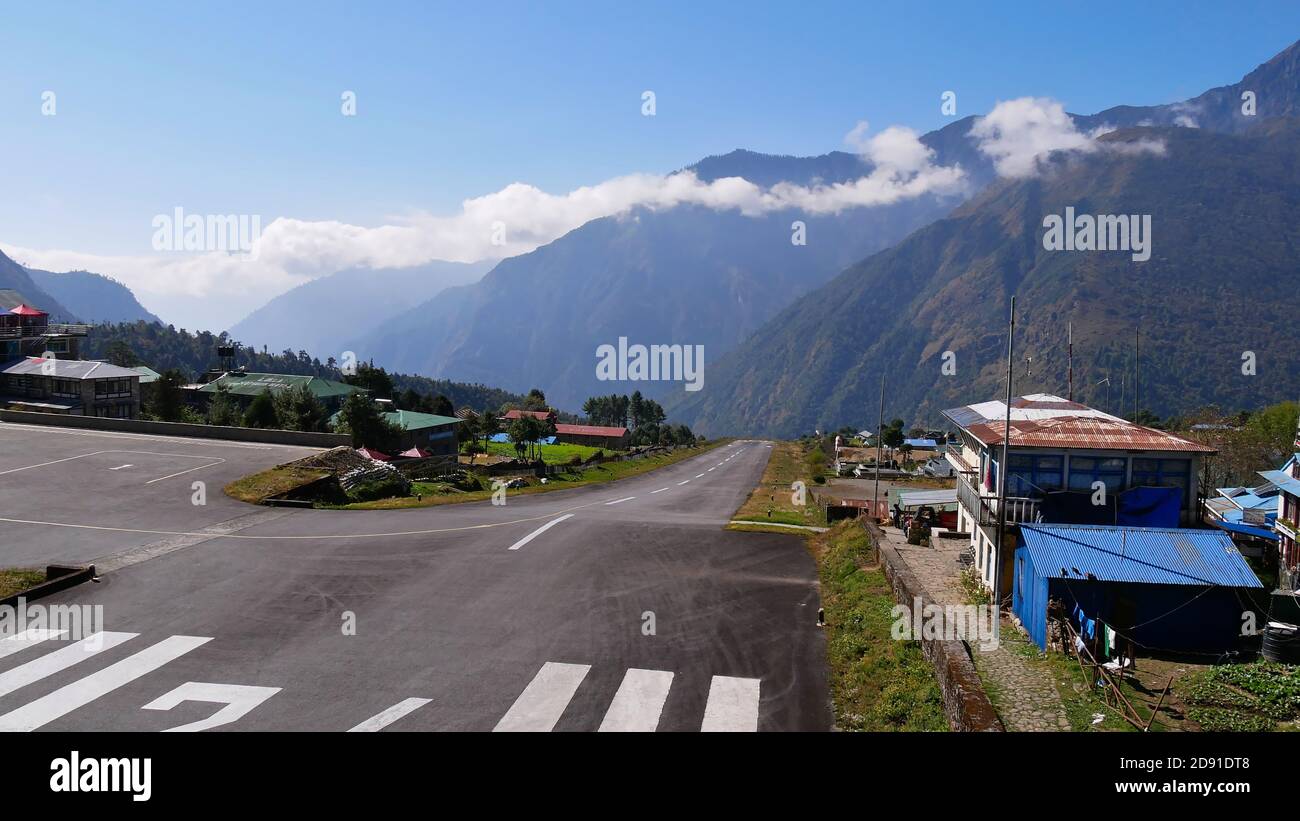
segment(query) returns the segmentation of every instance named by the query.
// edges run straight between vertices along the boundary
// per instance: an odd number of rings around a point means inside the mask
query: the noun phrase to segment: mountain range
[[[462,263],[435,261],[423,265],[399,269],[347,269],[308,282],[274,298],[230,328],[231,337],[255,348],[265,346],[274,351],[305,350],[323,357],[339,358],[363,327],[384,324],[414,304],[422,304],[446,288],[475,282],[492,267],[493,262]],[[358,348],[360,358],[365,358],[364,348]]]
[[[780,336],[791,315],[780,312],[798,300],[815,317],[819,310],[839,312],[842,293],[827,283],[851,264],[881,251],[950,213],[961,200],[928,195],[887,205],[850,209],[832,217],[783,212],[756,217],[695,206],[656,211],[646,209],[593,221],[530,253],[503,261],[475,285],[449,289],[355,342],[356,347],[393,368],[456,379],[490,381],[516,391],[546,385],[548,397],[566,407],[578,407],[586,396],[610,391],[611,386],[595,379],[595,348],[626,336],[629,342],[703,344],[709,372],[705,391],[692,395],[658,382],[639,385],[646,394],[664,397],[711,432],[773,432],[771,415],[708,412],[711,402],[726,404],[741,381],[773,367],[762,341]],[[1150,135],[1173,127],[1242,136],[1258,124],[1294,113],[1300,81],[1295,45],[1233,84],[1210,90],[1187,101],[1155,106],[1119,106],[1090,115],[1073,115],[1074,125],[1083,133],[1136,128]],[[780,157],[739,150],[689,166],[704,182],[736,175],[761,186],[845,182],[869,173],[871,166],[858,155],[837,151],[818,157]],[[963,168],[973,193],[996,181],[992,163],[970,135],[977,118],[967,117],[922,137],[936,164]],[[860,414],[815,391],[799,398],[805,415],[823,421],[859,419]],[[866,310],[855,319],[851,337],[867,348],[886,331]],[[920,286],[934,271],[896,271],[894,288]],[[789,379],[832,379],[832,375],[800,371],[755,384],[771,388]],[[808,246],[791,245],[790,224],[795,218],[807,222]],[[953,288],[954,307],[982,297]],[[1242,93],[1255,94],[1256,114],[1244,115]],[[756,357],[745,364],[727,354],[739,346]],[[816,348],[826,340],[806,327],[805,343]],[[1142,152],[1133,163],[1159,163],[1162,158]],[[1246,139],[1229,150],[1244,150],[1257,144]],[[716,376],[725,380],[720,391],[707,383]],[[905,293],[888,294],[908,305]]]
[[[107,276],[85,271],[58,273],[24,267],[0,251],[0,290],[13,290],[34,305],[50,314],[51,320],[58,322],[133,322],[139,320],[158,322],[158,318],[144,308],[125,285]]]
[[[1293,397],[1300,388],[1300,352],[1282,332],[1300,312],[1300,220],[1300,122],[1288,119],[1259,122],[1256,129],[1237,136],[1189,128],[1134,128],[1106,134],[1101,143],[1112,147],[1156,138],[1166,146],[1162,156],[1120,150],[1062,159],[1040,178],[997,183],[949,216],[855,266],[787,308],[707,372],[707,389],[667,407],[671,416],[706,434],[734,430],[782,436],[876,419],[881,376],[885,376],[885,414],[919,422],[938,422],[942,408],[1000,397],[1005,385],[1006,333],[1010,296],[1017,295],[1017,393],[1068,393],[1067,338],[1072,325],[1075,398],[1116,413],[1132,413],[1134,374],[1139,378],[1141,407],[1162,415],[1216,403],[1232,408],[1251,408]],[[1044,215],[1063,215],[1067,206],[1086,214],[1152,215],[1151,258],[1139,263],[1126,251],[1050,251],[1043,248]],[[1252,353],[1255,374],[1243,372],[1246,352]]]

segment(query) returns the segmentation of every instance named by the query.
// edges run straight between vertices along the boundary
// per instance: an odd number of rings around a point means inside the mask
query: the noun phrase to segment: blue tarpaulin
[[[1178,528],[1183,489],[1176,487],[1137,487],[1120,493],[1117,514],[1117,524],[1123,526],[1172,528]]]

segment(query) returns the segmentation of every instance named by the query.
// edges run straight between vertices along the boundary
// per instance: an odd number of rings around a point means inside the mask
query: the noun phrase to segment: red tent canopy
[[[400,453],[399,455],[403,457],[418,458],[425,458],[431,456],[432,452],[423,450],[416,446]]]
[[[42,311],[36,308],[24,304],[20,304],[11,310],[10,313],[22,316],[48,316],[47,312]]]
[[[367,447],[356,448],[357,452],[373,460],[387,462],[391,460],[391,457],[377,450],[371,449]]]

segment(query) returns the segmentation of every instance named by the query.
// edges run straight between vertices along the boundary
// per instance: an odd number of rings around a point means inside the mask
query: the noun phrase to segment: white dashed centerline
[[[678,483],[679,486],[684,485],[690,482],[692,480],[688,479]]]
[[[565,514],[546,523],[518,541],[507,549],[509,550],[517,550],[552,527],[567,519],[572,518],[574,514]]]
[[[630,496],[605,502],[605,505],[615,505],[624,502],[632,500],[636,498],[635,496]]]
[[[657,490],[651,492],[651,495],[663,492],[669,490],[668,486]]]
[[[353,727],[349,732],[377,732],[432,701],[426,698],[408,698]]]
[[[703,478],[705,474],[703,473],[697,475],[693,478],[699,479],[697,478]]]

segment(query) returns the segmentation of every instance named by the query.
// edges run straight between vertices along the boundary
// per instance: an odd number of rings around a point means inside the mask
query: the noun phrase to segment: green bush
[[[350,502],[363,502],[408,495],[410,484],[398,474],[394,474],[392,477],[358,484],[346,492]]]

